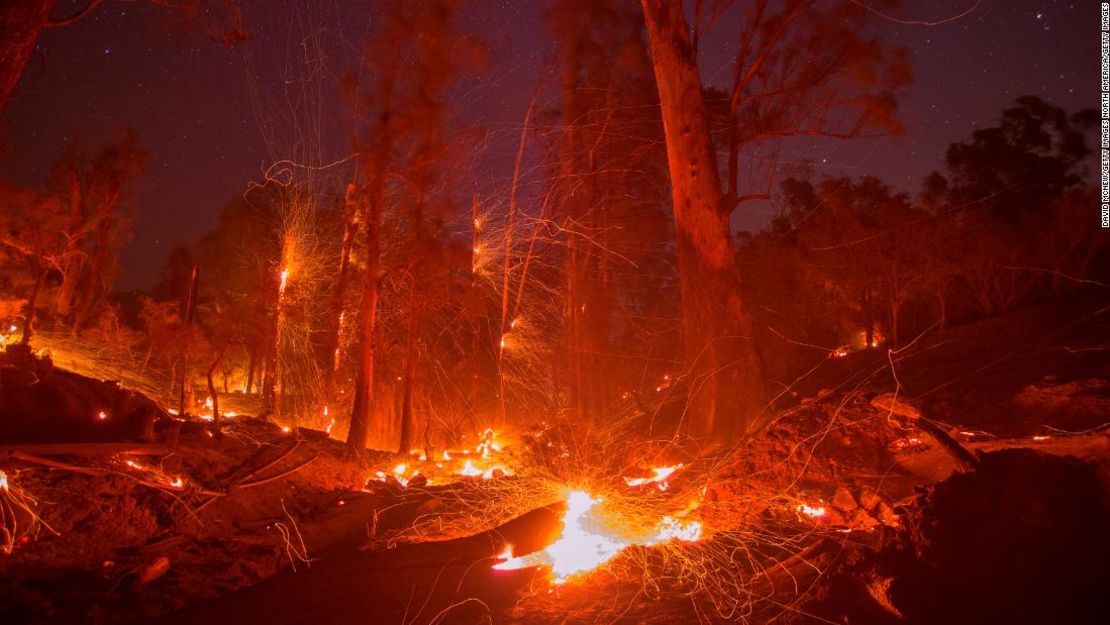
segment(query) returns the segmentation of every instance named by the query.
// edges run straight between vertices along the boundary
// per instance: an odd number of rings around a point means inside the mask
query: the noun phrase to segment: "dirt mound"
[[[1110,596],[1110,580],[1104,571],[1110,555],[1110,497],[1093,466],[1073,458],[1047,455],[1033,450],[1013,449],[984,455],[977,471],[954,476],[925,490],[904,512],[905,535],[890,555],[897,575],[890,592],[892,603],[905,615],[907,623],[1050,623],[1103,623],[1106,596]]]

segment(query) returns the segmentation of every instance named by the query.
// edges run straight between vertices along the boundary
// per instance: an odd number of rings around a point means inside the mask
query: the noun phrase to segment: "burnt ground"
[[[506,460],[522,475],[489,480],[437,474],[432,485],[366,480],[406,459],[375,451],[354,455],[322,433],[284,430],[262,420],[230,419],[226,437],[214,438],[203,421],[177,424],[149,407],[113,384],[83,379],[44,364],[2,370],[0,464],[11,489],[2,493],[12,552],[0,556],[0,621],[7,623],[514,623],[579,622],[986,623],[1097,622],[1110,587],[1103,563],[1110,559],[1110,434],[1102,427],[1110,413],[1109,361],[1110,315],[1090,303],[1037,309],[925,337],[897,354],[869,350],[832,363],[791,389],[775,421],[745,446],[702,453],[682,452],[688,467],[659,498],[697,493],[697,514],[708,530],[701,541],[672,548],[631,548],[597,571],[554,588],[542,570],[494,571],[488,567],[507,544],[540,548],[560,527],[550,491],[532,488],[526,444]],[[872,407],[873,396],[895,390],[977,456],[977,468],[965,470],[911,419]],[[23,422],[37,392],[51,407],[30,424]],[[105,424],[90,421],[104,404],[114,407]],[[49,449],[41,444],[80,443],[85,449]]]

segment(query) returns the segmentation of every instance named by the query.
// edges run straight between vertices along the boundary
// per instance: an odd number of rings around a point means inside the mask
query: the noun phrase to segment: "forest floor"
[[[540,455],[558,431],[539,428],[498,439],[500,451],[474,446],[428,459],[369,451],[355,455],[320,431],[292,430],[243,416],[227,420],[224,437],[213,437],[205,421],[174,422],[152,406],[115,383],[83,378],[42,363],[0,369],[0,550],[0,623],[317,623],[686,623],[690,622],[863,623],[1099,622],[1109,593],[1110,522],[1110,311],[1091,303],[1044,307],[923,337],[902,351],[869,350],[831,361],[791,388],[773,422],[744,445],[697,451],[661,443],[625,445],[609,461],[625,472],[591,478],[616,513],[632,517],[674,512],[702,523],[700,540],[626,548],[605,565],[557,585],[545,569],[493,570],[509,544],[515,555],[542,548],[558,534],[568,474]],[[962,462],[916,420],[888,407],[915,406],[973,457]],[[644,472],[667,461],[684,463],[666,482],[631,487],[622,479],[634,466]]]

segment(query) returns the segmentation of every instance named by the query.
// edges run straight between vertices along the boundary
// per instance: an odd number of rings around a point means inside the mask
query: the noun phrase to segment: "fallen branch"
[[[307,466],[319,458],[319,456],[313,456],[307,460],[287,470],[269,477],[259,479],[248,482],[239,482],[229,487],[226,492],[221,492],[205,491],[201,493],[211,498],[202,503],[193,510],[194,514],[198,513],[219,499],[229,496],[236,490],[253,488],[259,486],[287,477]],[[276,461],[267,465],[272,466]],[[283,458],[289,454],[285,454],[281,457]]]
[[[273,459],[255,468],[250,468],[268,453],[270,448],[264,448],[255,453],[247,460],[220,478],[216,487],[227,490],[278,464],[295,451],[300,445],[301,440],[293,440],[283,452]]]
[[[274,459],[247,473],[233,482],[232,487],[243,483],[259,474],[264,472],[280,463],[297,450],[300,444],[300,440],[296,440],[290,447]]]
[[[873,398],[871,402],[872,407],[889,413],[907,418],[914,425],[932,436],[941,448],[948,453],[962,470],[969,471],[976,469],[979,464],[979,459],[936,423],[926,417],[915,407],[897,398],[894,393],[884,393]]]
[[[156,482],[136,477],[125,472],[95,467],[86,467],[40,457],[22,452],[16,451],[11,453],[11,458],[15,460],[79,474],[94,476],[111,475],[118,475],[132,480],[141,485],[164,491],[179,491],[184,490],[164,483]],[[195,492],[203,496],[207,495],[220,494],[203,489],[194,489]]]
[[[263,485],[289,476],[297,472],[310,464],[319,458],[319,456],[313,456],[307,460],[285,471],[269,477],[248,482],[244,482],[233,488],[242,489],[247,489]]]

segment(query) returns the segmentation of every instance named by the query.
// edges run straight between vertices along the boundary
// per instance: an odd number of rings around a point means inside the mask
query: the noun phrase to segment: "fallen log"
[[[529,512],[492,530],[460,539],[408,545],[377,552],[349,551],[313,560],[309,568],[284,572],[258,585],[168,617],[165,625],[195,623],[214,625],[256,622],[277,625],[312,623],[316,625],[361,625],[372,622],[400,622],[406,612],[410,623],[426,622],[437,611],[469,595],[480,594],[486,602],[512,601],[516,590],[510,580],[530,576],[532,572],[493,571],[481,561],[491,562],[511,544],[518,555],[539,550],[551,542],[560,530],[566,503],[557,502]],[[411,589],[416,599],[400,589]]]

